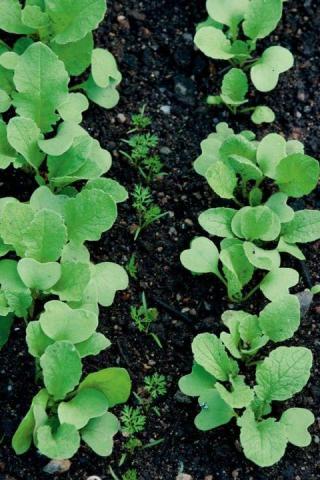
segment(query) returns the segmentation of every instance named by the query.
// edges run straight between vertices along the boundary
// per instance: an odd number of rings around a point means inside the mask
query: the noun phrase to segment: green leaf
[[[19,0],[1,0],[0,5],[0,29],[10,33],[23,34],[31,34],[34,30],[28,27],[22,23],[21,14],[22,13],[21,6]]]
[[[63,218],[65,206],[69,199],[66,195],[56,195],[46,186],[41,186],[34,191],[30,199],[30,205],[35,213],[42,210],[49,210],[55,212]]]
[[[234,55],[231,50],[231,44],[225,34],[220,30],[211,26],[207,26],[202,28],[197,31],[194,40],[196,46],[207,56],[214,59],[218,59],[227,60],[235,56]]]
[[[64,64],[69,74],[73,76],[79,76],[88,68],[91,63],[91,58],[93,47],[94,47],[93,36],[90,31],[86,36],[76,42],[72,42],[64,44],[60,44],[53,41],[50,43],[50,47]]]
[[[298,246],[294,244],[290,244],[286,243],[283,239],[283,237],[280,237],[277,249],[280,252],[288,253],[289,254],[300,260],[305,260],[305,257],[303,253]]]
[[[220,255],[220,259],[223,265],[223,271],[228,283],[228,294],[230,298],[236,298],[240,300],[242,288],[249,283],[253,276],[254,268],[245,255],[243,245],[239,244],[222,249]]]
[[[258,180],[262,179],[263,175],[260,169],[250,160],[246,158],[239,155],[230,155],[226,163],[233,169],[235,173],[239,174],[245,182],[252,180]]]
[[[85,190],[79,193],[76,197],[71,199],[66,206],[66,221],[69,239],[77,243],[82,243],[87,240],[96,241],[100,239],[102,234],[111,228],[117,217],[117,207],[111,196],[100,190],[92,189],[94,190]]]
[[[32,299],[30,291],[23,283],[17,271],[17,262],[13,260],[0,260],[0,285],[10,310],[14,312],[17,317],[24,317],[27,315],[28,309],[32,303]]]
[[[37,358],[41,357],[45,351],[48,346],[53,344],[55,342],[47,336],[45,334],[42,329],[39,321],[32,321],[28,323],[26,331],[26,339],[28,347],[28,352],[33,356]]]
[[[299,282],[299,275],[297,271],[293,269],[289,268],[277,268],[277,269],[270,271],[263,279],[260,285],[260,289],[261,289],[265,297],[272,301],[276,300],[289,293],[289,289],[294,286]]]
[[[221,89],[221,97],[224,102],[228,105],[233,105],[237,106],[247,102],[245,97],[248,92],[248,82],[246,74],[240,69],[236,68],[233,68],[224,76]]]
[[[51,288],[59,279],[61,275],[61,268],[60,264],[55,262],[41,263],[31,258],[22,258],[18,263],[18,272],[24,284],[29,288],[35,290],[45,291]]]
[[[262,105],[255,107],[254,111],[251,116],[251,120],[257,125],[259,125],[263,123],[273,123],[276,117],[274,111],[270,108],[266,106],[260,106]]]
[[[275,179],[281,191],[292,197],[298,198],[308,194],[316,187],[319,179],[319,162],[311,157],[300,153],[296,153],[288,156],[282,159],[277,166],[276,171]]]
[[[260,167],[266,176],[271,178],[275,178],[276,172],[276,168],[280,161],[282,159],[287,156],[286,149],[286,143],[285,139],[281,136],[275,133],[271,133],[264,137],[258,146],[257,151],[257,161]]]
[[[90,279],[90,267],[88,263],[84,263],[71,261],[61,262],[61,275],[59,281],[55,284],[51,290],[53,293],[59,296],[60,300],[65,301],[81,301],[83,297],[84,292],[89,283]],[[77,280],[75,283],[75,278]]]
[[[281,192],[277,192],[271,196],[268,200],[265,205],[267,206],[277,214],[279,218],[281,223],[285,223],[291,221],[294,216],[294,210],[287,205],[288,197],[287,195]]]
[[[53,211],[44,209],[37,212],[30,224],[29,228],[25,231],[24,242],[26,249],[26,255],[40,262],[54,262],[60,257],[64,245],[67,239],[67,231],[61,216]]]
[[[58,460],[70,459],[76,453],[80,446],[80,436],[78,431],[73,425],[67,424],[58,425],[57,431],[53,432],[50,426],[46,425],[40,427],[37,431],[37,445],[40,452],[44,455],[51,459]]]
[[[96,85],[91,75],[90,75],[88,79],[85,83],[83,87],[89,99],[98,105],[106,109],[110,109],[117,105],[120,97],[118,92],[116,88],[117,84],[121,82],[120,81],[115,84],[109,86],[105,88],[101,88]],[[119,74],[120,80],[122,78]]]
[[[199,397],[199,403],[202,409],[200,413],[196,416],[195,420],[195,424],[198,429],[203,431],[207,431],[225,424],[229,422],[234,415],[235,415],[233,409],[226,403],[224,401],[216,390],[212,389],[205,392]]]
[[[131,389],[131,381],[127,371],[122,368],[107,368],[87,375],[79,386],[79,390],[86,388],[93,388],[101,391],[106,397],[110,408],[118,404],[125,403],[129,397]]]
[[[82,113],[88,109],[89,105],[87,98],[83,94],[79,93],[70,93],[64,102],[58,107],[58,111],[63,120],[71,122],[74,122],[78,124],[82,122]]]
[[[92,53],[92,77],[97,86],[101,88],[106,88],[115,83],[119,83],[121,80],[121,75],[118,69],[116,61],[113,55],[109,51],[99,48],[95,48]]]
[[[107,171],[111,165],[111,156],[108,151],[101,148],[99,142],[91,137],[84,130],[82,134],[75,138],[72,147],[63,154],[58,156],[49,154],[48,159],[49,181],[55,186],[61,187],[72,183],[78,180],[87,179],[95,179]],[[82,130],[78,125],[76,128]]]
[[[300,323],[300,304],[298,298],[293,295],[284,295],[286,296],[281,296],[267,305],[260,313],[259,318],[259,324],[264,333],[274,342],[280,342],[288,339],[292,337],[299,327]]]
[[[298,243],[306,243],[315,241],[320,238],[320,212],[315,210],[302,210],[295,213],[293,220],[283,225],[282,230],[282,237],[284,241],[291,244]]]
[[[34,411],[37,407],[41,407],[45,409],[47,404],[48,398],[48,394],[45,389],[41,389],[34,397],[30,408],[26,415],[19,425],[13,437],[12,442],[12,446],[16,454],[20,455],[26,452],[31,446],[33,437],[34,429],[36,426],[36,422],[35,418]]]
[[[65,100],[68,94],[68,86],[69,78],[65,69],[64,65],[51,50],[52,49],[39,42],[31,45],[20,57],[14,75],[14,82],[18,93],[14,95],[13,103],[19,116],[33,119],[43,133],[52,131],[52,125],[56,123],[59,117],[55,112],[58,106],[62,104]]]
[[[74,262],[76,263],[80,262],[81,263],[85,263],[89,264],[90,262],[90,254],[87,248],[83,245],[76,244],[72,242],[70,242],[66,245],[65,245],[63,250],[61,259],[62,263]]]
[[[59,125],[58,130],[56,136],[49,139],[39,139],[38,144],[42,151],[49,155],[54,156],[59,156],[63,154],[70,149],[73,143],[75,137],[82,135],[83,130],[78,125],[71,121],[65,121]]]
[[[0,90],[0,113],[4,113],[5,112],[10,108],[11,104],[11,99],[9,95],[3,90]]]
[[[40,166],[44,159],[44,155],[40,150],[38,146],[38,141],[42,136],[40,130],[35,122],[29,118],[24,118],[14,117],[9,121],[7,129],[7,137],[10,144],[16,151],[22,155],[31,166],[37,170]]]
[[[104,457],[108,456],[112,453],[113,445],[113,437],[118,431],[120,427],[118,419],[111,413],[107,412],[101,417],[90,420],[88,424],[85,428],[81,430],[81,434],[82,438],[87,444],[96,454]]]
[[[231,229],[231,223],[232,219],[236,212],[236,209],[221,207],[216,208],[211,208],[200,214],[198,221],[202,228],[206,230],[209,234],[221,237],[233,238],[233,233]]]
[[[13,315],[9,313],[5,316],[0,316],[0,351],[2,348],[7,342],[8,341],[12,325],[14,321],[14,319]]]
[[[278,347],[270,353],[268,357],[261,363],[257,366],[256,375],[256,381],[255,392],[260,399],[268,402],[273,400],[282,401],[289,399],[295,394],[301,391],[306,384],[310,376],[310,371],[312,364],[312,354],[309,349],[302,347]]]
[[[75,2],[72,0],[45,0],[46,10],[52,22],[55,33],[54,41],[59,44],[65,44],[71,42],[76,42],[80,40],[97,27],[104,17],[106,10],[106,5],[105,0],[78,0]]]
[[[279,75],[293,67],[294,62],[294,58],[291,52],[286,48],[279,46],[273,46],[266,49],[259,60],[253,65],[250,71],[250,74],[252,82],[257,89],[262,92],[268,92],[272,90],[276,87],[279,80]]]
[[[206,4],[207,11],[211,18],[221,23],[230,27],[238,25],[243,18],[246,11],[249,5],[249,0],[229,0],[227,3],[223,0],[208,0]]]
[[[93,335],[86,340],[75,345],[81,357],[82,358],[91,355],[98,355],[102,351],[110,347],[111,343],[104,335],[100,333],[94,332]]]
[[[61,402],[58,407],[58,415],[60,423],[70,424],[75,426],[77,430],[81,429],[88,423],[90,419],[102,416],[107,411],[108,403],[106,398],[103,393],[98,390],[89,388],[87,389],[83,389],[76,394],[77,395],[67,402]]]
[[[273,418],[269,418],[260,422],[257,422],[251,409],[247,409],[243,415],[237,422],[241,426],[240,441],[244,451],[245,456],[254,463],[262,467],[268,467],[276,463],[281,459],[285,452],[287,444],[286,432],[284,426]]]
[[[95,189],[102,190],[106,193],[110,195],[116,203],[120,203],[125,201],[128,197],[128,193],[126,189],[116,181],[110,178],[96,178],[98,179],[88,181],[84,189]]]
[[[197,273],[210,273],[219,274],[218,266],[219,258],[219,253],[217,248],[213,242],[205,237],[196,237],[191,243],[190,249],[183,251],[180,256],[180,259],[183,266],[192,272]]]
[[[225,348],[220,339],[215,335],[207,333],[196,335],[192,343],[192,351],[194,355],[195,362],[205,369],[209,373],[214,376],[217,380],[224,381],[228,380],[230,375],[235,376],[238,372],[238,366],[236,362],[227,355]]]
[[[244,242],[243,245],[246,257],[253,266],[259,269],[268,270],[273,270],[279,268],[281,260],[280,256],[277,250],[267,250],[257,247],[254,243],[248,242]]]
[[[233,218],[232,223],[232,229],[235,234],[240,237],[250,241],[258,240],[269,241],[275,240],[279,236],[281,227],[279,218],[271,209],[266,206],[251,207],[247,206],[240,209]]]
[[[0,120],[0,169],[6,169],[9,165],[15,161],[17,156],[15,150],[12,148],[7,139],[7,127],[5,123]]]
[[[249,386],[245,384],[244,377],[245,376],[240,375],[230,380],[232,387],[231,391],[227,390],[225,386],[219,383],[216,383],[215,387],[222,399],[232,408],[236,409],[245,407],[249,406],[252,401],[254,397],[254,392]]]
[[[74,345],[72,343],[65,341],[59,341],[47,347],[46,352],[40,357],[40,364],[43,371],[43,377],[44,383],[49,393],[56,400],[64,399],[67,393],[73,390],[75,386],[79,383],[82,371],[82,366],[80,356]]]
[[[270,34],[276,27],[281,18],[282,14],[283,3],[282,0],[251,0],[244,16],[243,31],[250,39],[254,40],[264,38]]]
[[[102,306],[106,307],[112,305],[116,292],[128,288],[128,276],[124,268],[114,263],[108,262],[103,262],[96,265],[92,266],[91,273],[91,279],[89,289],[94,289],[98,303]]]
[[[292,444],[299,447],[306,447],[311,443],[312,439],[310,434],[308,431],[308,427],[314,423],[315,419],[313,413],[309,410],[302,408],[289,408],[283,413],[281,417],[280,422],[285,428],[288,441]]]
[[[88,339],[95,331],[98,325],[98,318],[93,312],[83,309],[72,309],[66,304],[56,300],[45,303],[44,310],[40,316],[39,320],[42,330],[47,336],[56,341],[68,341],[74,344],[82,342]]]
[[[237,185],[237,178],[235,172],[227,165],[221,161],[216,161],[212,166],[207,169],[205,176],[210,186],[215,193],[222,198],[229,199],[234,198],[234,191]]]
[[[241,134],[237,135],[229,135],[223,142],[219,150],[219,153],[222,159],[226,162],[228,161],[230,156],[236,155],[242,157],[251,161],[255,163],[256,149],[256,145],[252,142],[252,138],[248,139],[245,135]]]
[[[290,155],[295,153],[299,153],[304,154],[304,144],[297,140],[289,140],[288,142],[287,140],[286,149],[287,155]]]
[[[31,28],[32,29],[42,31],[42,30],[46,31],[50,25],[50,21],[49,17],[45,11],[44,13],[39,6],[35,5],[26,5],[22,11],[22,16],[21,16],[23,24]]]
[[[186,395],[191,396],[200,396],[208,390],[212,390],[216,383],[216,379],[203,368],[199,365],[195,363],[192,368],[192,372],[191,373],[180,378],[179,383],[179,387],[182,392]]]

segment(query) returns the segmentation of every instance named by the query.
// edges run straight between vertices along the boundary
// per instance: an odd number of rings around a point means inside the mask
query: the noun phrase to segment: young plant
[[[271,133],[258,142],[252,132],[246,131],[236,134],[225,123],[217,124],[216,130],[201,144],[202,154],[195,162],[194,167],[197,173],[205,177],[209,185],[216,195],[228,202],[225,207],[210,208],[199,216],[199,223],[210,235],[222,238],[219,250],[211,240],[205,237],[197,237],[181,255],[182,264],[194,273],[213,273],[226,285],[230,299],[240,301],[248,299],[259,287],[268,299],[274,299],[298,283],[299,277],[295,270],[281,267],[281,254],[286,253],[301,260],[305,258],[297,244],[311,242],[320,238],[320,211],[302,210],[296,212],[287,203],[290,197],[298,198],[308,194],[316,187],[319,177],[319,164],[317,160],[305,154],[303,145],[295,140],[286,141],[281,135]],[[259,284],[254,285],[248,293],[244,294],[243,290],[251,281],[256,270],[262,270],[267,272]],[[236,208],[229,207],[229,202],[233,202]]]
[[[94,48],[93,31],[103,19],[106,13],[106,0],[95,0],[94,6],[90,0],[80,0],[76,2],[61,0],[28,2],[22,7],[19,0],[6,0],[0,3],[0,29],[12,34],[25,35],[17,40],[11,50],[3,41],[1,45],[0,68],[0,88],[11,98],[12,72],[20,56],[34,44],[40,42],[63,62],[68,73],[73,76],[80,76],[91,66],[91,70],[86,80],[80,84],[73,86],[72,90],[83,90],[90,100],[107,109],[115,107],[119,100],[119,95],[116,88],[121,80],[121,74],[118,69],[115,59],[109,51],[99,48]],[[86,109],[87,99],[81,94],[73,94],[65,103],[61,105],[66,115],[73,116],[81,109]],[[46,91],[51,93],[46,102],[47,107],[53,106],[50,100],[58,93],[47,83],[43,84]],[[46,62],[43,72],[55,71],[55,65],[39,56],[39,64]],[[54,73],[46,77],[54,81],[55,77]],[[29,78],[35,78],[36,70]]]
[[[283,5],[283,0],[207,0],[206,6],[209,16],[207,20],[198,25],[194,41],[197,47],[207,56],[213,59],[229,61],[232,68],[223,78],[220,95],[208,96],[208,103],[216,105],[225,104],[234,114],[244,104],[248,102],[247,96],[249,85],[247,73],[249,74],[252,83],[256,89],[262,92],[269,92],[277,86],[280,75],[290,69],[294,63],[293,56],[289,50],[280,46],[270,46],[258,57],[255,53],[258,41],[265,38],[274,31],[282,17]],[[275,116],[270,107],[261,106],[242,109],[241,111],[253,111],[252,119],[255,123],[272,122]]]
[[[133,134],[128,140],[123,140],[130,148],[132,152],[128,153],[123,151],[121,153],[128,159],[130,164],[137,168],[142,177],[149,183],[157,176],[161,176],[165,175],[162,171],[163,165],[159,156],[156,152],[159,142],[159,140],[157,136],[148,132],[143,134],[142,132]],[[128,133],[144,130],[151,125],[151,119],[144,114],[145,106],[143,106],[139,114],[132,116],[132,123],[134,127]]]
[[[129,261],[125,267],[130,277],[136,280],[137,278],[138,269],[137,266],[136,255],[134,254],[132,254]]]
[[[152,332],[150,332],[150,328],[153,323],[157,320],[159,311],[154,307],[149,308],[146,299],[144,291],[142,294],[142,303],[139,307],[131,306],[130,313],[131,317],[139,332],[149,334],[162,349],[162,345],[157,335]]]
[[[79,124],[82,120],[82,114],[88,107],[87,99],[81,93],[69,93],[68,84],[70,79],[64,64],[50,48],[41,42],[31,44],[21,55],[14,54],[15,61],[9,64],[11,82],[7,89],[15,110],[16,115],[11,118],[7,124],[0,119],[0,168],[5,170],[11,163],[16,168],[21,168],[34,172],[37,182],[41,185],[47,184],[52,190],[61,189],[80,180],[95,180],[107,172],[111,166],[111,156],[109,152],[101,148],[99,142],[91,137]],[[59,120],[61,121],[54,136],[50,135]],[[25,80],[27,78],[37,78],[36,84]],[[109,180],[111,187],[113,181]]]
[[[134,469],[130,469],[126,471],[124,475],[122,475],[122,480],[138,480],[138,478],[137,471]]]
[[[32,443],[36,446],[40,453],[52,459],[69,459],[79,450],[81,439],[99,456],[109,456],[112,452],[114,435],[120,430],[120,424],[116,416],[108,410],[116,405],[126,402],[130,394],[131,382],[126,370],[119,368],[108,368],[88,375],[80,382],[82,374],[82,366],[80,354],[71,341],[59,340],[46,348],[40,359],[41,370],[45,387],[40,390],[33,399],[30,409],[20,424],[12,440],[12,445],[16,453],[20,455],[28,451]]]
[[[2,257],[11,252],[21,259],[17,260],[6,258],[0,260],[0,315],[5,318],[0,322],[0,331],[5,332],[12,322],[13,315],[27,319],[32,314],[34,302],[40,297],[57,296],[60,302],[50,302],[56,304],[61,303],[61,307],[70,308],[61,302],[67,302],[74,308],[85,306],[96,312],[99,305],[110,306],[117,291],[128,287],[128,276],[123,267],[111,262],[104,262],[96,265],[90,262],[90,255],[83,242],[89,240],[94,241],[99,240],[102,234],[111,228],[117,217],[117,188],[110,189],[109,179],[99,179],[99,181],[88,182],[80,193],[72,191],[72,197],[64,194],[55,195],[45,186],[38,188],[31,197],[30,202],[22,203],[13,198],[4,198],[0,200],[1,215],[0,224],[0,238],[2,246]]]
[[[166,212],[162,213],[159,206],[153,203],[152,195],[149,187],[144,187],[140,184],[136,184],[134,190],[132,194],[133,200],[133,206],[137,213],[138,221],[138,226],[136,226],[134,240],[136,240],[142,231],[147,228],[147,227],[167,214]]]
[[[144,430],[146,421],[146,416],[142,413],[142,409],[139,407],[134,408],[127,405],[123,407],[120,418],[122,426],[121,429],[124,434],[128,436],[131,436]]]
[[[163,375],[156,373],[150,376],[146,376],[144,380],[144,384],[145,384],[144,388],[146,391],[150,396],[152,400],[156,400],[159,396],[162,396],[166,394],[167,390],[167,384],[166,377]]]
[[[269,340],[280,342],[291,337],[298,327],[300,322],[299,302],[296,297],[286,296],[267,305],[258,317],[242,311],[229,311],[224,313],[223,321],[231,333],[221,333],[220,338],[210,333],[203,333],[196,336],[192,344],[194,363],[191,374],[181,377],[179,384],[181,391],[187,395],[197,397],[201,410],[195,419],[195,426],[204,432],[225,424],[235,418],[240,430],[240,442],[246,457],[261,467],[268,467],[278,462],[284,454],[288,443],[301,447],[308,446],[312,440],[307,428],[314,422],[314,416],[309,410],[302,408],[288,408],[277,418],[270,416],[273,402],[286,401],[302,390],[309,380],[312,363],[312,352],[305,347],[277,347],[264,359],[257,362],[254,383],[241,374],[237,360],[249,361]]]

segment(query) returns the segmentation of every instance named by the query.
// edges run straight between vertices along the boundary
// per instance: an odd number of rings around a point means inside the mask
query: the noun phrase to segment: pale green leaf
[[[97,390],[89,388],[80,390],[69,402],[61,402],[58,407],[58,415],[60,423],[64,423],[74,425],[78,430],[84,427],[92,418],[100,417],[107,411],[108,403],[106,398],[103,393]]]
[[[41,426],[36,432],[37,438],[37,445],[40,452],[44,455],[51,459],[58,460],[70,459],[76,453],[80,446],[80,436],[77,430],[73,425],[67,424],[63,424],[58,426],[57,430],[53,432],[50,426],[48,425]]]
[[[303,408],[289,408],[283,413],[281,417],[280,422],[285,428],[288,441],[292,444],[299,447],[306,447],[311,443],[312,439],[308,429],[315,421],[315,417],[311,411]]]
[[[80,380],[82,372],[82,366],[80,356],[74,345],[72,343],[65,341],[59,341],[47,347],[45,352],[40,359],[40,363],[43,373],[43,381],[49,393],[56,400],[64,399],[67,393],[71,392]]]
[[[51,49],[55,52],[59,59],[63,61],[67,70],[70,75],[74,76],[78,76],[82,74],[89,66],[91,62],[91,56],[94,44],[93,40],[93,36],[90,31],[86,36],[76,42],[72,42],[64,44],[59,44],[52,40],[50,44]]]
[[[254,396],[254,392],[249,386],[245,384],[244,376],[239,375],[234,378],[230,380],[231,386],[231,391],[227,389],[224,385],[220,383],[216,383],[215,387],[221,397],[230,407],[235,409],[242,408],[249,406],[252,401]]]
[[[128,288],[128,276],[126,270],[122,267],[115,263],[109,262],[103,262],[96,265],[92,266],[91,273],[90,288],[94,288],[97,300],[100,305],[106,307],[112,305],[116,292]]]
[[[19,0],[1,0],[0,5],[0,29],[10,33],[21,34],[31,34],[34,30],[28,27],[22,23],[21,15],[22,13],[21,5]]]
[[[225,348],[220,339],[215,335],[208,333],[202,333],[195,337],[192,343],[192,351],[194,355],[195,362],[205,369],[209,373],[214,376],[217,380],[224,381],[229,380],[229,375],[233,376],[238,373],[238,366],[236,362],[227,355]]]
[[[203,368],[199,365],[195,363],[192,368],[192,372],[191,373],[180,378],[179,383],[179,387],[182,392],[186,395],[191,396],[200,396],[208,390],[212,390],[216,383],[216,379]]]
[[[285,453],[287,442],[286,432],[284,427],[280,422],[276,422],[275,418],[270,418],[257,422],[254,417],[252,410],[248,409],[238,421],[238,424],[241,426],[240,441],[244,451],[245,456],[250,460],[261,467],[269,467],[279,461]]]
[[[218,29],[211,26],[207,26],[209,27],[204,27],[198,30],[194,38],[194,41],[197,47],[207,56],[214,59],[222,59],[227,60],[235,56],[234,55],[231,50],[231,45],[230,41],[222,31]]]
[[[299,282],[299,276],[298,272],[294,269],[290,268],[277,268],[267,273],[267,274],[263,279],[260,285],[260,288],[267,299],[271,300],[276,300],[289,293],[289,289],[294,286]]]
[[[116,181],[110,178],[96,178],[98,179],[88,181],[84,189],[95,189],[102,190],[106,193],[110,195],[116,203],[120,203],[125,201],[128,197],[128,193],[126,189]]]
[[[54,300],[46,303],[44,307],[44,310],[40,316],[39,320],[42,330],[47,336],[56,341],[68,341],[74,344],[82,342],[90,337],[95,331],[98,325],[98,317],[93,312],[83,309],[73,309],[61,301]]]
[[[191,243],[190,249],[185,250],[181,253],[180,258],[182,265],[189,270],[195,273],[210,273],[219,274],[218,266],[219,258],[219,253],[217,248],[213,242],[205,237],[196,237]]]
[[[240,69],[237,68],[233,68],[224,76],[221,89],[221,98],[225,103],[229,105],[233,105],[237,106],[247,102],[246,98],[245,98],[248,91],[248,82],[246,74]]]
[[[275,133],[271,133],[264,137],[258,146],[257,153],[257,161],[260,167],[266,176],[271,178],[275,178],[276,172],[276,168],[281,159],[285,158],[287,156],[286,149],[286,143],[285,139],[281,136]]]
[[[259,324],[263,332],[274,342],[280,342],[288,339],[292,337],[299,327],[300,323],[300,304],[298,298],[293,295],[283,295],[285,296],[280,296],[275,300],[270,303],[260,312],[259,319]]]
[[[113,445],[113,437],[118,431],[120,427],[118,419],[111,413],[107,412],[103,416],[90,420],[88,424],[85,428],[81,430],[81,434],[82,438],[87,444],[96,454],[104,457],[108,456],[112,453]]]
[[[92,189],[94,190],[85,190],[79,193],[76,197],[71,199],[66,206],[66,221],[69,239],[77,243],[82,243],[87,240],[95,241],[100,239],[102,234],[111,228],[117,217],[117,207],[111,196],[100,190]]]
[[[296,153],[288,156],[282,159],[277,166],[276,171],[275,179],[281,191],[292,197],[299,198],[312,192],[318,183],[320,170],[318,161],[311,157],[300,153]]]
[[[29,118],[24,118],[14,117],[9,121],[7,129],[7,137],[10,144],[15,150],[23,156],[30,165],[36,169],[38,169],[44,159],[44,155],[40,150],[38,146],[38,140],[42,138],[40,130],[35,122]]]
[[[58,116],[55,112],[58,106],[62,104],[65,100],[68,94],[68,86],[69,78],[64,65],[52,51],[49,47],[39,42],[31,45],[21,56],[14,73],[14,82],[18,93],[14,95],[13,103],[19,116],[33,119],[43,133],[52,131],[52,125],[57,122]]]
[[[41,357],[45,351],[48,346],[55,342],[47,336],[43,331],[39,322],[40,321],[32,321],[28,323],[26,331],[26,340],[28,347],[28,352],[33,356],[37,358]]]
[[[228,423],[235,414],[232,408],[224,401],[216,390],[212,389],[205,392],[199,397],[199,404],[201,408],[201,412],[196,416],[195,420],[195,424],[198,429],[203,431],[207,431],[222,425]]]
[[[295,213],[293,220],[283,225],[282,230],[282,237],[284,241],[291,244],[298,243],[306,243],[315,241],[320,238],[320,212],[316,210],[302,210]]]
[[[93,388],[101,391],[107,398],[110,408],[118,404],[125,403],[129,397],[131,389],[131,381],[128,372],[122,368],[107,368],[87,375],[79,386],[79,390],[86,388]]]
[[[248,8],[244,16],[243,31],[248,37],[254,40],[264,38],[270,34],[276,27],[281,18],[282,14],[283,3],[282,0],[251,0]]]
[[[205,176],[210,186],[215,193],[219,196],[226,199],[230,199],[234,198],[234,191],[236,187],[237,183],[237,178],[235,173],[232,168],[231,168],[222,161],[216,161],[212,166],[207,169]]]
[[[59,296],[60,300],[65,301],[72,302],[81,301],[85,290],[89,283],[90,279],[90,267],[88,263],[83,263],[76,261],[65,261],[61,263],[61,275],[59,281],[55,284],[51,290],[53,293]]]
[[[230,27],[238,25],[243,18],[249,4],[249,0],[228,0],[227,2],[224,0],[207,0],[206,7],[209,15],[213,19],[221,23]]]
[[[251,67],[250,74],[252,82],[257,89],[262,92],[268,92],[274,89],[277,85],[280,74],[292,68],[294,62],[294,58],[291,52],[286,48],[279,46],[273,46],[266,49],[259,60]]]
[[[261,106],[257,106],[251,116],[251,120],[257,125],[259,125],[263,123],[270,123],[274,122],[275,118],[275,114],[273,110],[267,106],[263,106],[259,105]]]
[[[95,48],[92,53],[92,76],[94,81],[98,87],[102,88],[106,88],[115,83],[118,84],[121,80],[121,75],[118,69],[116,61],[113,55],[109,51],[99,48]]]
[[[49,289],[56,284],[59,279],[61,275],[61,267],[59,263],[53,262],[45,263],[41,263],[31,258],[22,258],[18,263],[18,272],[24,284],[29,288],[33,290],[45,291]]]
[[[252,265],[259,269],[268,270],[272,270],[277,269],[280,265],[281,259],[279,254],[277,250],[266,250],[256,246],[254,243],[248,242],[244,242],[243,247],[247,258]]]
[[[312,354],[309,349],[302,347],[278,347],[270,353],[268,357],[261,363],[257,366],[256,375],[256,381],[255,392],[260,399],[270,402],[274,400],[281,401],[287,400],[297,393],[301,391],[306,384],[310,376],[310,371],[312,364]]]
[[[64,44],[78,41],[85,37],[88,33],[97,28],[97,27],[104,17],[106,10],[106,4],[105,0],[77,0],[75,3],[74,0],[45,0],[46,10],[52,22],[55,33],[54,39],[55,43]]]
[[[305,256],[301,250],[297,245],[293,244],[286,243],[283,238],[284,237],[280,237],[277,249],[280,252],[288,253],[289,254],[300,260],[305,260]]]
[[[98,105],[106,109],[110,109],[117,105],[119,101],[120,96],[116,87],[120,81],[122,77],[119,75],[120,80],[115,84],[113,84],[105,88],[101,88],[96,85],[91,75],[90,75],[83,88],[84,88],[86,92],[89,99]]]
[[[277,214],[279,218],[281,223],[285,223],[291,221],[294,216],[294,212],[292,208],[287,205],[288,197],[287,195],[281,192],[277,192],[272,195],[268,200],[265,205],[267,206]]]
[[[82,358],[91,355],[98,355],[102,351],[110,347],[111,343],[103,334],[94,331],[93,335],[86,340],[75,345],[81,357]]]
[[[206,230],[209,234],[221,237],[231,238],[233,237],[233,233],[231,229],[231,223],[232,219],[236,212],[236,209],[221,207],[216,208],[211,208],[200,214],[198,221],[202,228]]]

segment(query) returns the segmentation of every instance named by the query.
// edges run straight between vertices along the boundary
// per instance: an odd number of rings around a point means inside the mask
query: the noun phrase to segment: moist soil
[[[100,330],[112,340],[113,346],[99,355],[85,360],[85,371],[92,371],[109,366],[122,365],[130,371],[134,392],[141,392],[144,377],[155,372],[167,375],[169,392],[157,400],[158,414],[150,410],[146,428],[138,437],[144,445],[156,440],[163,440],[155,447],[138,449],[119,467],[125,437],[117,435],[113,456],[105,459],[98,457],[84,445],[72,460],[70,470],[61,476],[66,479],[83,480],[94,474],[103,479],[110,479],[109,465],[119,477],[129,468],[136,468],[140,480],[175,480],[179,472],[191,475],[193,480],[252,479],[314,480],[320,478],[319,441],[319,418],[311,429],[314,442],[307,448],[301,449],[288,446],[285,457],[274,467],[262,470],[244,458],[238,441],[239,433],[234,423],[206,433],[197,431],[192,422],[199,408],[196,403],[179,394],[177,384],[179,378],[192,367],[191,342],[195,335],[203,331],[220,332],[220,314],[230,306],[224,290],[214,277],[204,276],[194,277],[180,265],[179,255],[194,236],[203,233],[197,222],[198,214],[209,207],[220,204],[192,168],[192,163],[199,154],[201,141],[211,132],[218,121],[228,121],[235,129],[252,128],[261,136],[271,130],[304,141],[307,153],[316,157],[320,150],[320,102],[318,96],[320,67],[319,46],[320,3],[316,0],[291,0],[285,4],[283,21],[273,36],[265,41],[265,46],[279,43],[292,51],[295,57],[295,67],[282,76],[278,88],[272,93],[263,97],[252,95],[252,104],[259,104],[264,101],[275,110],[277,118],[272,127],[253,127],[247,116],[232,117],[223,109],[213,109],[205,105],[206,94],[217,93],[225,63],[211,62],[194,49],[192,39],[196,23],[205,17],[204,1],[196,0],[109,0],[108,15],[95,34],[98,46],[110,49],[118,59],[123,78],[120,90],[122,99],[114,110],[106,111],[92,104],[85,118],[85,127],[113,154],[113,166],[109,174],[120,182],[131,192],[140,177],[120,152],[126,145],[122,142],[130,128],[130,116],[146,103],[146,113],[152,117],[152,131],[160,138],[160,149],[166,175],[152,183],[153,199],[169,214],[150,227],[134,243],[131,231],[137,220],[130,200],[120,206],[117,224],[102,240],[89,246],[94,261],[115,261],[125,265],[134,252],[138,263],[138,279],[130,281],[129,290],[118,294],[112,308],[101,310]],[[51,477],[42,470],[48,461],[33,449],[21,457],[16,456],[10,447],[10,439],[37,389],[34,379],[34,363],[25,345],[25,327],[22,321],[16,321],[10,340],[0,356],[0,480],[37,480]],[[320,348],[320,339],[317,315],[320,311],[319,303],[314,301],[292,343],[311,348],[315,361],[311,379],[303,392],[286,404],[309,408],[319,417],[320,387],[318,383]],[[150,306],[158,307],[159,317],[152,330],[160,338],[163,348],[159,348],[151,337],[138,332],[130,317],[130,305],[138,305],[144,290]],[[10,170],[0,174],[1,196],[11,195],[27,201],[35,186],[32,179],[22,172]],[[307,262],[292,264],[302,273],[297,292],[319,281],[318,254],[319,242],[304,248]],[[320,208],[320,197],[315,194],[293,203],[294,208]],[[244,307],[258,311],[263,305],[263,298],[258,294]],[[282,406],[275,408],[275,414],[281,412]],[[290,265],[288,257],[284,263]]]

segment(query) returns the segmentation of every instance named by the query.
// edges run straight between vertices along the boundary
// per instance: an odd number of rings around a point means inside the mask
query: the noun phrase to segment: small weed
[[[142,413],[142,409],[139,407],[135,408],[127,405],[123,407],[122,412],[120,417],[122,425],[122,432],[128,436],[133,435],[140,432],[144,430],[145,425],[146,421],[146,416]]]
[[[128,262],[125,267],[130,277],[136,280],[138,271],[136,258],[135,254],[132,254]]]
[[[153,203],[151,192],[149,187],[144,187],[140,184],[137,184],[134,189],[132,194],[133,200],[133,206],[137,213],[138,221],[138,225],[135,230],[135,234],[134,239],[136,240],[141,232],[151,224],[156,221],[163,217],[168,212],[162,212],[159,206]]]
[[[163,375],[156,373],[153,374],[153,375],[145,377],[144,381],[145,385],[145,389],[153,400],[155,400],[160,396],[165,395],[167,391],[167,384],[166,377]]]

